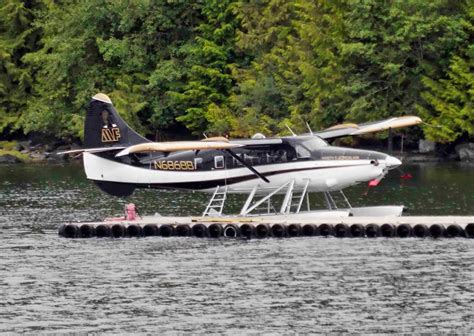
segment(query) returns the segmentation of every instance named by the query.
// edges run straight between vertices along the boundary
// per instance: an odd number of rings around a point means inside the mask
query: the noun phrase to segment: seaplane
[[[111,100],[106,94],[98,93],[89,102],[85,119],[83,148],[67,151],[59,154],[82,154],[85,173],[100,189],[111,195],[122,197],[130,196],[137,188],[176,189],[206,192],[212,194],[202,216],[223,216],[224,205],[229,194],[249,194],[242,207],[239,216],[345,216],[402,216],[403,205],[385,206],[352,207],[342,190],[361,183],[377,184],[390,170],[400,167],[401,161],[395,157],[381,152],[333,146],[327,141],[346,136],[353,136],[420,124],[422,120],[415,116],[396,117],[381,121],[362,124],[347,124],[337,125],[321,131],[303,134],[278,137],[268,137],[258,134],[249,139],[229,139],[225,137],[211,137],[196,141],[153,142],[138,134],[119,116]],[[310,208],[309,193],[320,193],[324,196],[326,209],[314,210]],[[345,203],[341,206],[336,203],[333,193],[340,193]]]

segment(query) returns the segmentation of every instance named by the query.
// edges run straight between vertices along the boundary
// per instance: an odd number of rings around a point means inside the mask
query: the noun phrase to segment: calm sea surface
[[[125,202],[136,202],[143,214],[195,215],[201,213],[208,196],[197,193],[139,190],[130,199],[122,200],[104,194],[84,178],[81,166],[7,165],[0,168],[0,333],[65,332],[203,334],[294,334],[337,332],[346,333],[433,332],[474,334],[474,239],[358,239],[312,238],[249,240],[214,240],[190,238],[96,239],[65,239],[57,236],[57,227],[61,222],[94,220],[120,213]],[[403,168],[414,176],[413,180],[401,182],[395,171],[365,196],[366,186],[360,186],[346,191],[353,205],[404,204],[412,215],[474,215],[474,166],[449,165],[410,166]],[[230,210],[237,211],[240,198],[231,200]],[[320,201],[314,196],[312,200],[316,206]]]

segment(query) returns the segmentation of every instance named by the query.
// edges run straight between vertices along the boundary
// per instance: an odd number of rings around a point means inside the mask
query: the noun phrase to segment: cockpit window
[[[320,137],[314,136],[312,138],[304,142],[303,141],[303,145],[311,151],[314,150],[318,149],[322,147],[328,146],[328,143]]]
[[[322,147],[328,146],[328,143],[324,140],[318,137],[315,136],[303,142],[302,143],[295,146],[296,151],[298,159],[299,158],[307,158],[311,157],[311,153],[316,150]]]
[[[295,148],[297,156],[297,158],[308,158],[311,156],[311,152],[303,145],[297,145]]]

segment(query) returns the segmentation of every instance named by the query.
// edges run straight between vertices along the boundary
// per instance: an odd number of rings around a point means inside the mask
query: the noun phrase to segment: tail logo
[[[115,142],[119,141],[120,137],[121,137],[120,133],[120,129],[116,127],[112,128],[104,128],[100,131],[102,131],[101,136],[101,141],[104,142]]]

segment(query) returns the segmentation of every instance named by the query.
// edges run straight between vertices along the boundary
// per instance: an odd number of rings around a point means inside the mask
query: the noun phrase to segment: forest
[[[104,92],[110,96],[116,108],[131,126],[152,138],[164,132],[176,132],[190,136],[227,134],[233,137],[248,136],[258,132],[268,135],[285,134],[287,124],[297,132],[307,131],[306,122],[315,130],[343,122],[361,122],[403,115],[418,115],[429,125],[422,128],[425,139],[446,143],[474,137],[474,53],[473,38],[474,0],[203,0],[197,1],[175,0],[91,0],[87,1],[53,0],[1,0],[0,5],[0,137],[15,137],[37,132],[72,141],[81,139],[86,104],[95,93]]]

